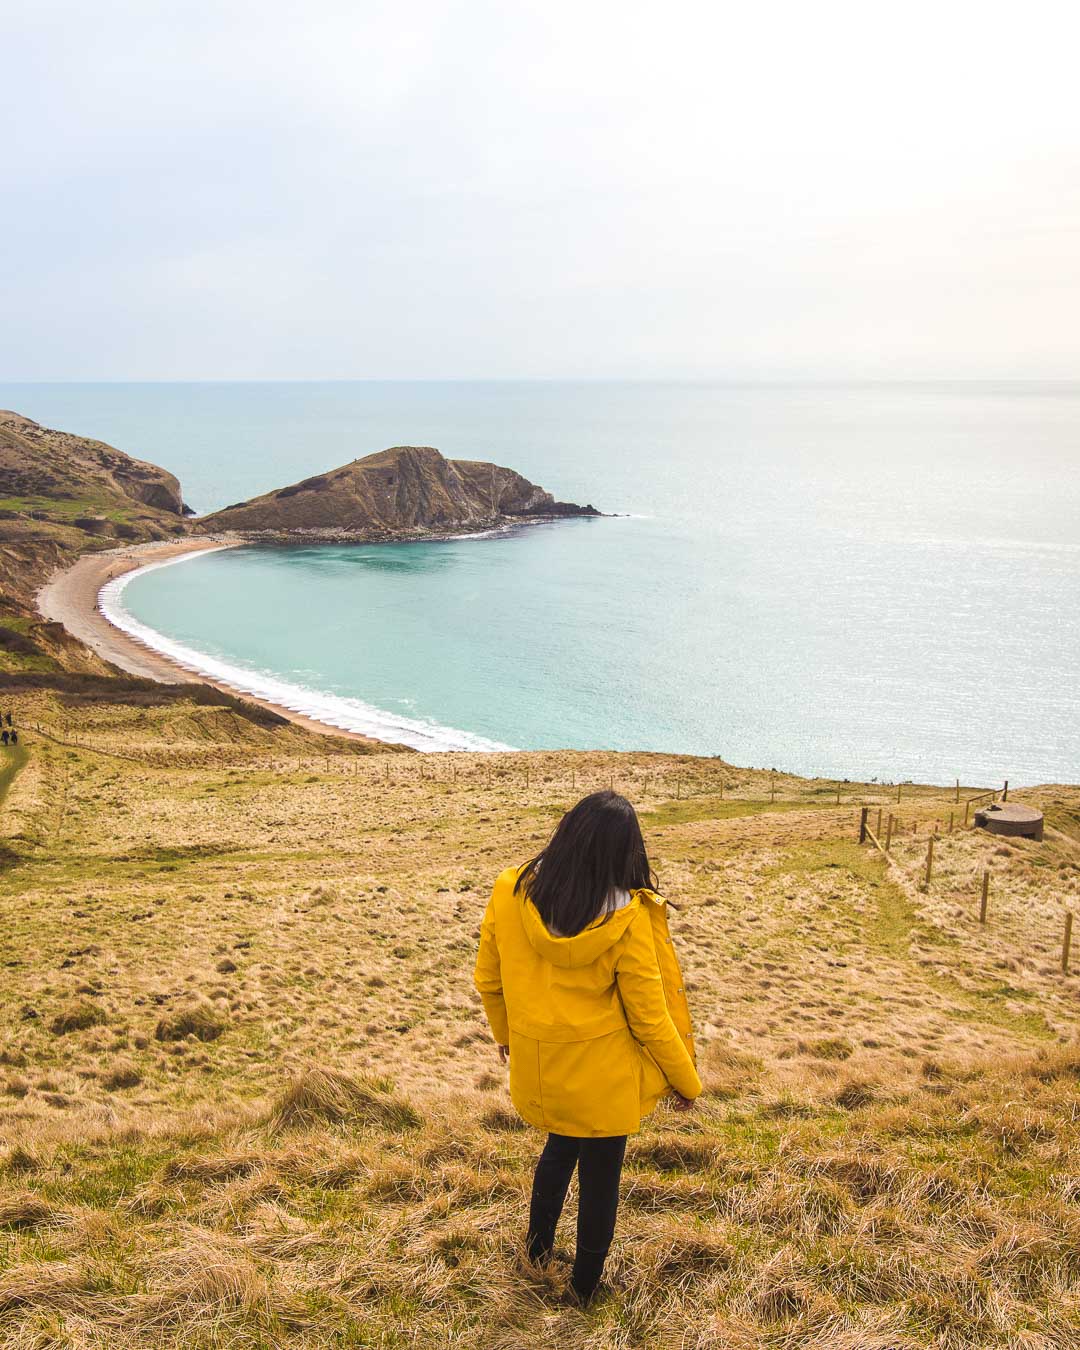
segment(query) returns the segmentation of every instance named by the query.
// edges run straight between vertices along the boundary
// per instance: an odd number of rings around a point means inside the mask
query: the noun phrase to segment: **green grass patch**
[[[0,498],[0,509],[25,514],[42,513],[52,518],[67,522],[82,516],[104,517],[114,522],[129,522],[133,511],[118,507],[115,498],[103,494],[76,497],[58,496],[33,496]]]
[[[61,1174],[57,1179],[47,1178],[42,1187],[43,1194],[59,1207],[73,1203],[108,1209],[129,1197],[139,1188],[156,1177],[166,1162],[176,1155],[175,1144],[171,1142],[156,1148],[112,1143],[105,1149],[80,1149],[66,1150],[57,1159]]]
[[[1000,993],[993,987],[971,991],[963,988],[947,977],[936,975],[928,978],[930,983],[953,998],[964,1000],[969,1006],[952,1010],[952,1015],[959,1020],[974,1024],[994,1026],[1039,1040],[1056,1040],[1055,1034],[1042,1013],[1032,1010],[1014,1011],[1002,1005]]]

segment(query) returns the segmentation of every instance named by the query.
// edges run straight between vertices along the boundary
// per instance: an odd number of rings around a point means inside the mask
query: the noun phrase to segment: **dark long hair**
[[[604,790],[585,797],[563,816],[546,847],[526,864],[515,885],[515,893],[524,893],[531,899],[548,929],[566,937],[582,932],[601,912],[612,890],[655,889],[655,879],[650,866],[638,818],[630,801],[613,791]]]

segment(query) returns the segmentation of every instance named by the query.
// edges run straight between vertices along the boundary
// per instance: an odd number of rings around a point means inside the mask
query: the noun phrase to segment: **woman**
[[[678,962],[671,945],[664,901],[656,893],[639,823],[630,802],[610,790],[587,796],[563,817],[546,848],[523,867],[507,869],[499,876],[483,920],[475,978],[503,1063],[509,1056],[511,1097],[523,1119],[549,1132],[534,1177],[527,1242],[529,1258],[542,1266],[551,1259],[556,1226],[575,1165],[579,1176],[577,1248],[570,1284],[571,1297],[586,1306],[595,1292],[613,1236],[626,1138],[664,1095],[673,1094],[675,1108],[687,1111],[702,1089],[695,1067],[689,1012]]]

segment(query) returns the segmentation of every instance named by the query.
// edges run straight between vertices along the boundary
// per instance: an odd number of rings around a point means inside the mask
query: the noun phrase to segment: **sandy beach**
[[[221,535],[136,545],[83,556],[71,567],[55,573],[37,595],[38,609],[46,620],[62,623],[66,630],[110,663],[135,676],[172,684],[189,682],[207,684],[274,711],[294,723],[320,734],[380,745],[374,738],[324,724],[280,705],[247,694],[239,695],[225,684],[185,668],[111,624],[99,608],[99,595],[104,585],[118,577],[153,563],[165,562],[184,555],[237,546],[241,541]]]

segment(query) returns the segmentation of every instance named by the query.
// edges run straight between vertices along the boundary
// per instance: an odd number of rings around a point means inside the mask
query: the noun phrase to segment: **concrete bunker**
[[[975,826],[1000,835],[1026,837],[1042,841],[1044,820],[1042,811],[1013,802],[1004,801],[990,804],[977,810],[974,817]]]

